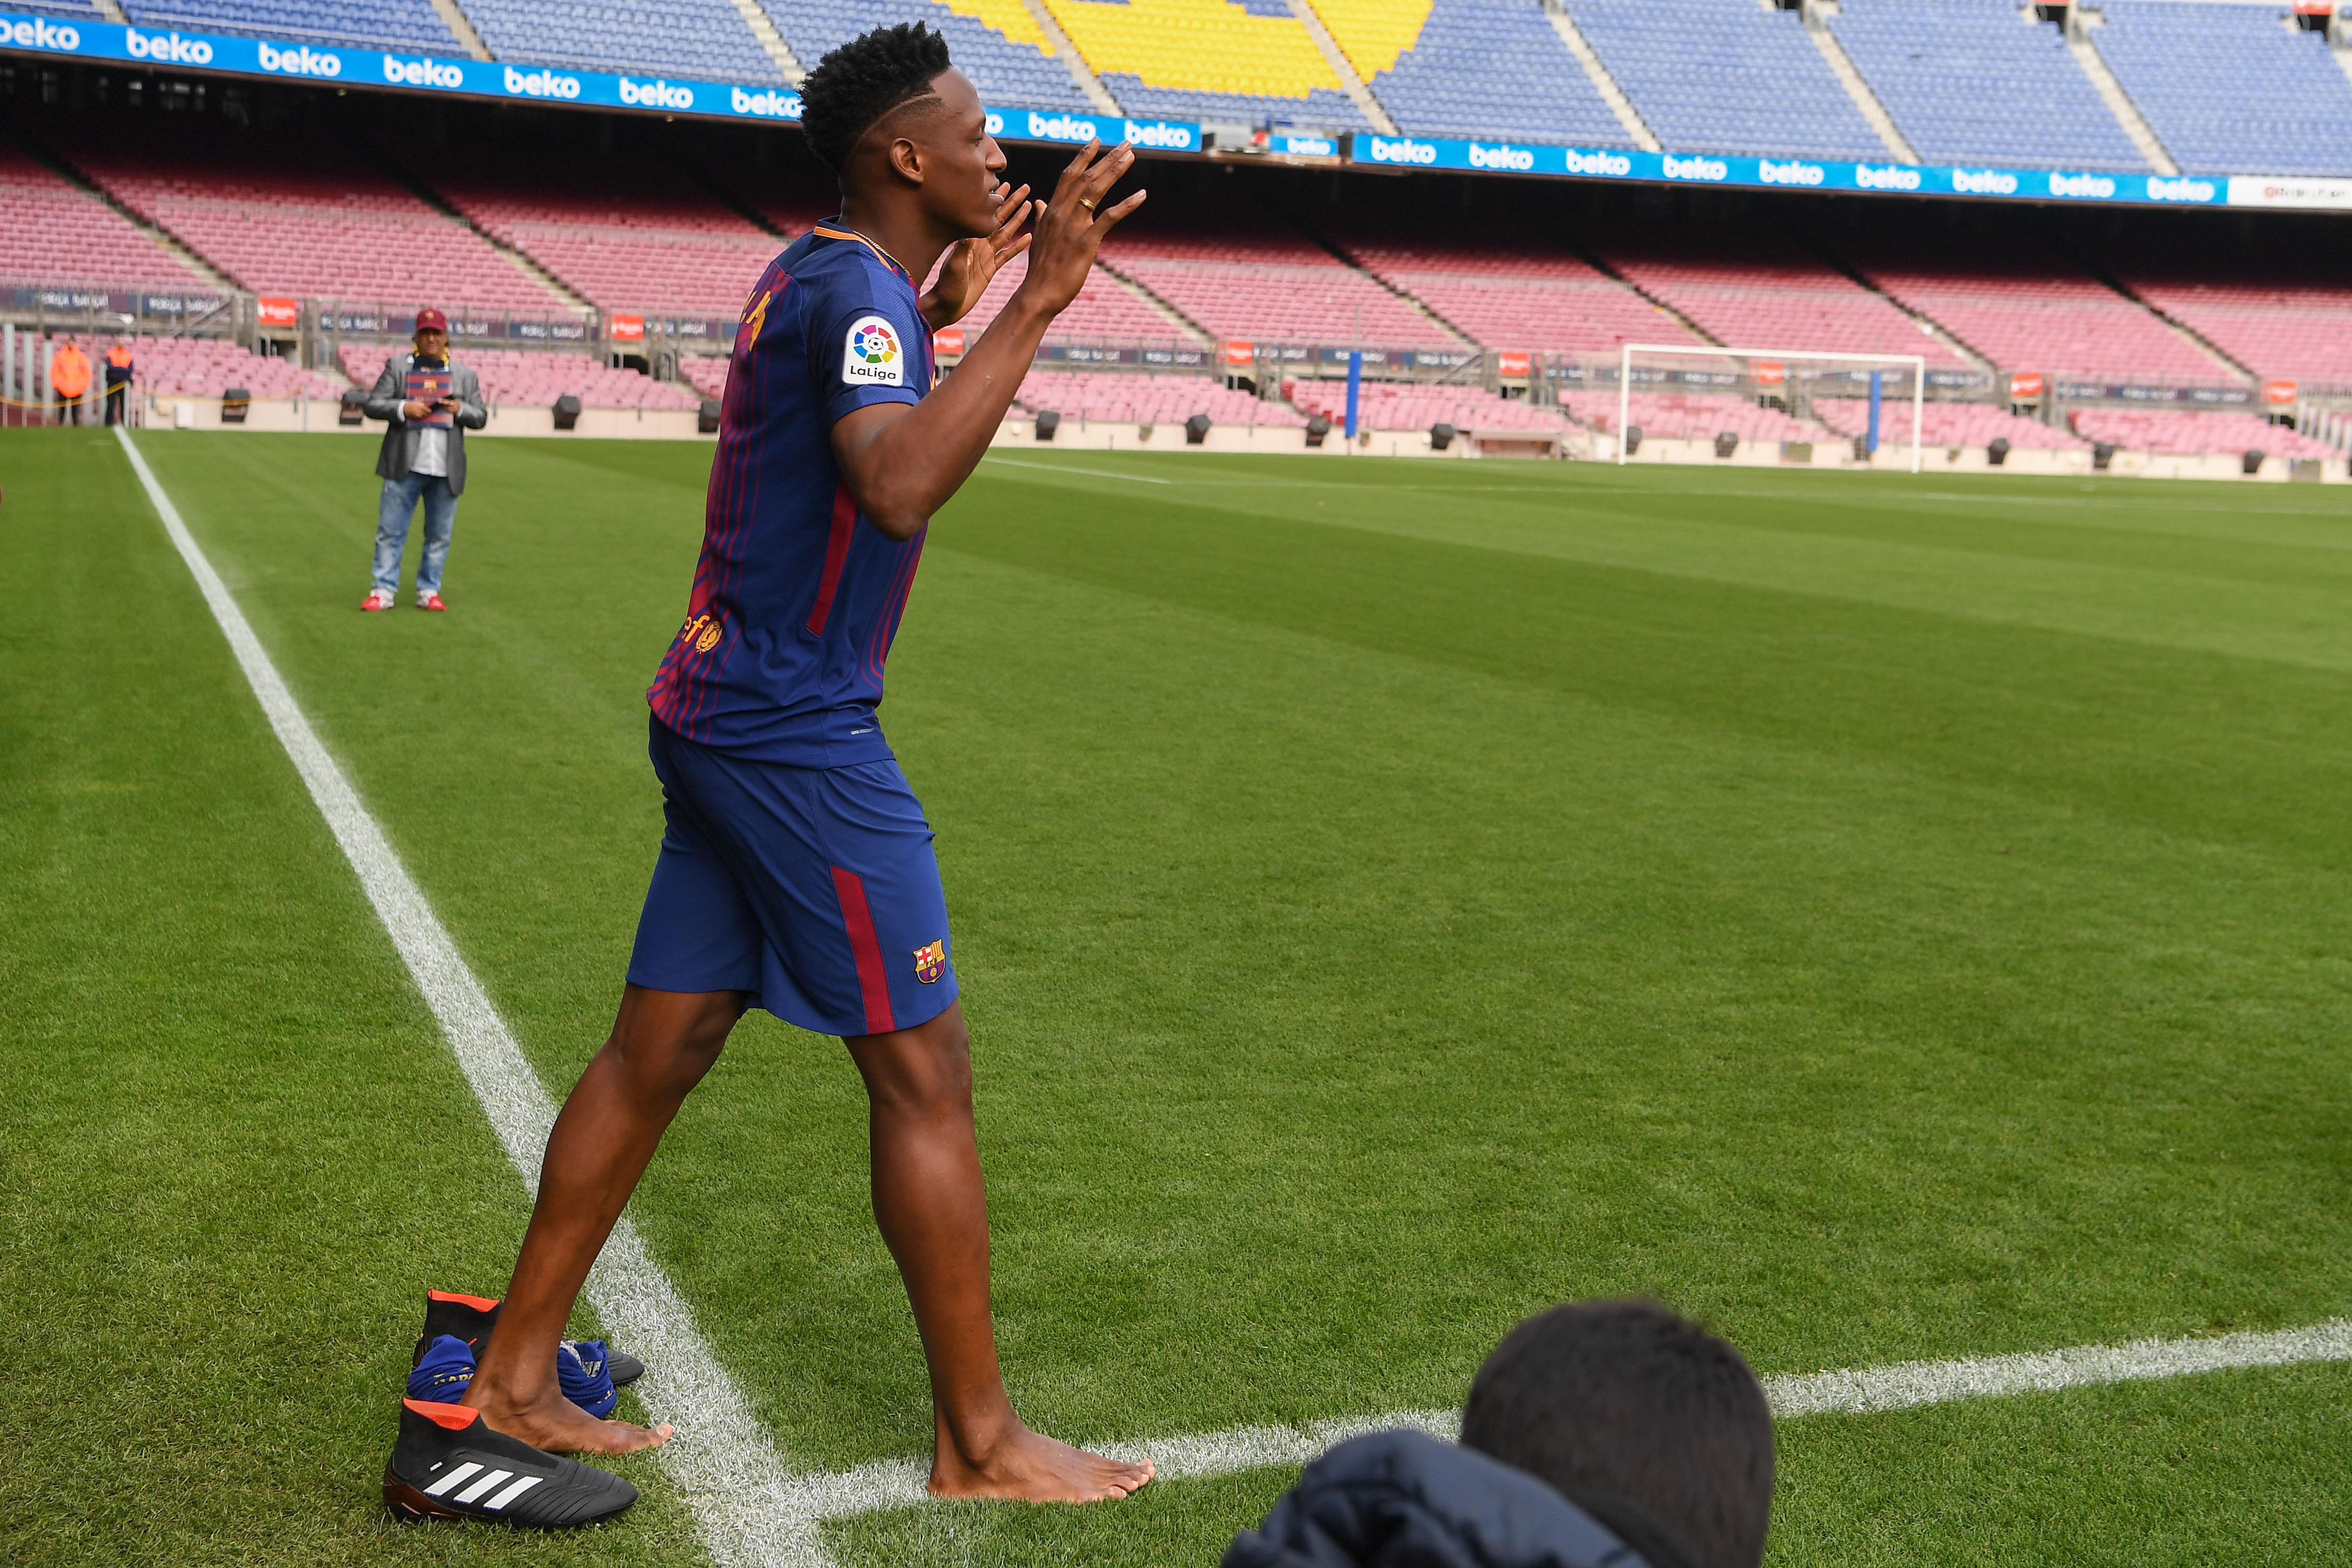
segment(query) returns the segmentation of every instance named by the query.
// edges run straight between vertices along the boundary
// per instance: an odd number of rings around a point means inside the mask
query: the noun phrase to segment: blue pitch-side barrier
[[[2053,170],[2020,170],[1705,154],[1353,133],[1344,138],[1286,129],[1269,136],[1268,151],[1303,156],[1345,155],[1364,165],[1745,187],[2165,205],[2225,205],[2352,210],[2352,179],[2249,176],[2181,176]],[[0,13],[0,52],[339,85],[743,121],[797,122],[802,104],[793,89],[440,58],[430,55]],[[1005,140],[1076,144],[1092,139],[1176,154],[1206,152],[1199,123],[994,106],[987,110],[990,133]]]
[[[407,89],[491,99],[740,120],[798,122],[802,110],[799,93],[786,85],[754,86],[435,57],[421,53],[341,47],[0,13],[0,50],[359,88]],[[1198,123],[1054,110],[990,108],[988,131],[1001,139],[1069,143],[1127,142],[1157,152],[1200,153],[1203,141]]]

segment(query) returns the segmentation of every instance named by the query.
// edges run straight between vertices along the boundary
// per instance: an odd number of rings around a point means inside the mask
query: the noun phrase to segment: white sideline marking
[[[2126,1343],[1764,1378],[1776,1419],[1786,1420],[1827,1414],[1869,1414],[1957,1401],[2254,1367],[2352,1361],[2352,1321],[2335,1320],[2302,1329]],[[1460,1412],[1416,1410],[1354,1419],[1318,1422],[1305,1427],[1252,1426],[1199,1436],[1096,1446],[1119,1458],[1152,1457],[1162,1479],[1213,1477],[1273,1467],[1304,1465],[1343,1440],[1370,1431],[1412,1426],[1450,1441],[1458,1436]],[[894,1460],[835,1475],[802,1477],[796,1483],[813,1517],[827,1520],[924,1502],[924,1464]]]
[[[275,732],[304,781],[446,1037],[508,1156],[533,1193],[555,1108],[486,994],[373,819],[314,732],[266,652],[124,427],[116,426],[116,437],[178,552],[187,563]],[[720,1568],[829,1568],[814,1524],[762,1426],[696,1329],[690,1310],[654,1262],[625,1214],[591,1273],[586,1291],[609,1334],[648,1364],[638,1387],[646,1405],[677,1423],[677,1435],[658,1451],[665,1468],[696,1510],[706,1543]]]
[[[1170,485],[1177,482],[1171,479],[1132,473],[1057,464],[1046,464],[989,455],[983,459],[1000,465],[1035,469],[1051,473],[1077,474],[1132,480],[1136,482]]]
[[[837,1473],[790,1474],[737,1387],[695,1329],[691,1314],[624,1215],[592,1272],[587,1291],[608,1331],[647,1363],[640,1394],[677,1422],[678,1432],[658,1453],[673,1481],[694,1507],[711,1556],[723,1568],[833,1568],[817,1534],[821,1521],[926,1502],[926,1460],[895,1459]],[[509,1158],[532,1191],[555,1107],[423,895],[309,724],[255,635],[122,426],[114,434],[221,627],[254,691],[447,1037]],[[2352,1321],[2339,1319],[2300,1329],[2125,1343],[1765,1378],[1775,1417],[1874,1413],[1956,1401],[2264,1366],[2352,1361]],[[1117,1458],[1153,1458],[1162,1479],[1204,1478],[1308,1462],[1343,1440],[1366,1432],[1412,1426],[1450,1440],[1458,1436],[1459,1412],[1413,1410],[1291,1426],[1255,1426],[1208,1434],[1098,1445]],[[471,1465],[436,1483],[435,1492],[460,1482]]]

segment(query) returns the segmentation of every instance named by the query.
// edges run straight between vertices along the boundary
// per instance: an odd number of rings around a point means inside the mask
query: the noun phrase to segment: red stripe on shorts
[[[836,866],[831,869],[857,970],[866,1018],[866,1034],[891,1033],[896,1027],[883,960],[861,878]]]

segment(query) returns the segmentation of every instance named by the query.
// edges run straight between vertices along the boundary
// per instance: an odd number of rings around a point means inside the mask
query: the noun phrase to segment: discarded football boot
[[[436,1290],[427,1290],[425,1326],[413,1351],[412,1364],[421,1362],[436,1336],[451,1335],[469,1344],[478,1355],[496,1321],[501,1302],[497,1300]],[[583,1366],[593,1375],[592,1361],[602,1361],[603,1370],[615,1387],[624,1387],[635,1381],[645,1371],[642,1362],[624,1352],[607,1349],[602,1341],[574,1342]]]

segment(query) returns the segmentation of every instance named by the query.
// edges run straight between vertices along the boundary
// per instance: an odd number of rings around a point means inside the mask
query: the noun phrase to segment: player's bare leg
[[[1028,1429],[1012,1407],[1000,1374],[991,1312],[989,1221],[974,1128],[968,1037],[958,1005],[918,1028],[850,1039],[847,1044],[869,1092],[873,1200],[877,1222],[904,1278],[924,1347],[934,1395],[937,1447],[929,1489],[937,1495],[1082,1502],[1125,1497],[1152,1479],[1153,1468],[1089,1454]]]
[[[628,985],[611,1036],[575,1085],[551,1132],[533,1213],[500,1315],[462,1403],[481,1411],[489,1426],[546,1451],[621,1453],[660,1444],[671,1434],[667,1423],[651,1428],[594,1418],[562,1396],[555,1368],[557,1345],[585,1278],[680,1104],[717,1059],[746,1002],[742,993],[664,993]]]

